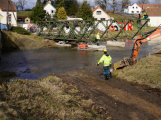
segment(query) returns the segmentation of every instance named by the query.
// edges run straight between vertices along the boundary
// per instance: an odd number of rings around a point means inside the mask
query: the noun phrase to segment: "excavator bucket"
[[[119,68],[125,67],[131,65],[132,65],[132,59],[128,57],[123,57],[125,58],[121,60],[114,63],[114,68],[115,70]]]
[[[116,62],[115,61],[114,66],[115,71],[117,68],[120,68],[124,66],[125,65],[120,64],[122,63],[122,60]]]

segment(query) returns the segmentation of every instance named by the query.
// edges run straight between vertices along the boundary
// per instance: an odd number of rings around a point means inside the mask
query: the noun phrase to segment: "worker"
[[[100,37],[99,33],[96,34],[97,46],[99,46],[99,43]]]
[[[148,17],[147,13],[145,12],[143,16],[143,19],[147,19]]]
[[[29,24],[27,29],[28,29],[29,32],[31,32],[31,25]]]
[[[97,66],[101,63],[103,62],[103,66],[105,78],[105,80],[107,80],[111,77],[110,68],[110,67],[112,63],[112,58],[108,53],[107,55],[107,51],[108,50],[104,49],[104,54],[101,58],[97,64]]]

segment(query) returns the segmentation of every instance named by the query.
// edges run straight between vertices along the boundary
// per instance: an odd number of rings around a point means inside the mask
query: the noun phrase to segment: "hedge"
[[[12,32],[16,32],[20,34],[26,35],[30,35],[30,32],[25,29],[21,27],[12,27],[11,30]]]

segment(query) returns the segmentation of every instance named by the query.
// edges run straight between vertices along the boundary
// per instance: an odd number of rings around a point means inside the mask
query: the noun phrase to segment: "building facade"
[[[1,4],[0,2],[0,20],[1,26],[6,25],[7,25],[7,23],[11,25],[12,26],[17,26],[17,10],[12,0],[9,0],[9,5],[7,0],[0,0]],[[7,19],[7,10],[8,12],[8,22]],[[9,7],[7,9],[7,3]]]
[[[161,4],[138,4],[138,7],[139,5],[142,9],[143,14],[145,11],[148,16],[148,19],[150,19],[149,23],[148,21],[148,26],[154,27],[158,27],[161,23]]]
[[[44,9],[46,12],[47,13],[53,18],[54,14],[55,16],[56,10],[51,4],[51,1],[48,1],[44,7]]]
[[[135,2],[133,5],[129,5],[124,7],[122,11],[125,13],[132,14],[140,14],[140,13],[142,10],[141,6],[140,8]]]
[[[97,6],[94,10],[93,8],[93,16],[95,20],[105,20],[114,19],[114,18],[109,16],[99,5],[98,8]]]

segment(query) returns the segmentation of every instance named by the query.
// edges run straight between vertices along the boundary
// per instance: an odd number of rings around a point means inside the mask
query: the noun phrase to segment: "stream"
[[[103,54],[103,52],[99,51],[94,52],[79,50],[68,48],[60,47],[56,47],[58,48],[49,48],[33,50],[27,50],[19,51],[21,50],[7,52],[3,52],[2,55],[2,59],[0,65],[0,72],[5,71],[13,72],[17,75],[13,78],[23,79],[27,79],[34,80],[46,77],[51,74],[55,73],[55,74],[64,72],[72,70],[82,69],[84,66],[88,66],[95,62],[99,60]],[[130,57],[131,55],[132,50],[134,42],[126,40],[126,45],[124,48],[118,47],[107,47],[107,52],[111,55],[113,63],[118,61],[125,57]],[[146,56],[155,52],[159,49],[160,46],[156,47],[158,43],[149,44],[149,42],[145,42],[147,43],[143,43],[137,58],[140,59]],[[106,45],[106,43],[101,43],[101,45]]]

